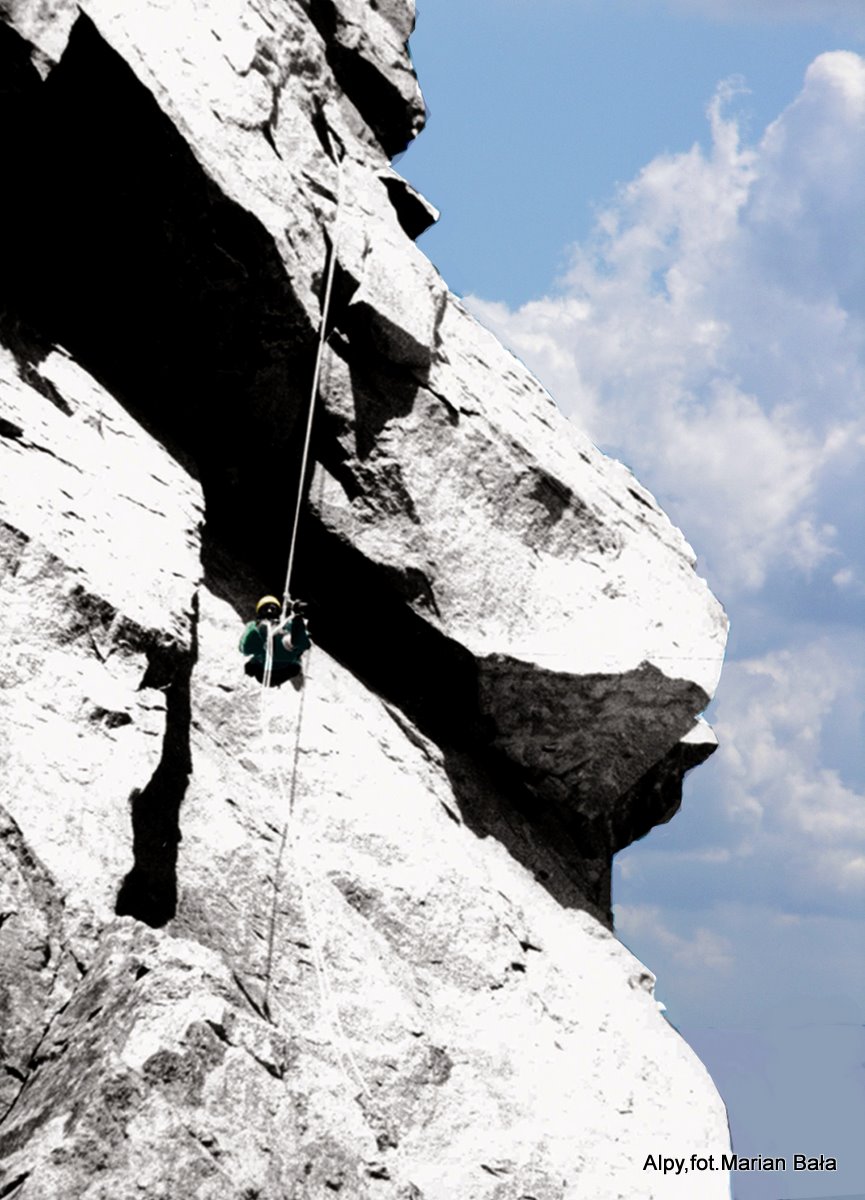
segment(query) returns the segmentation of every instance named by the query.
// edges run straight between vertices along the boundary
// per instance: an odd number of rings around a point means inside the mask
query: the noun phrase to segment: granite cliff
[[[715,740],[700,716],[717,684],[727,625],[684,540],[637,481],[572,427],[532,376],[469,316],[413,242],[438,214],[390,165],[423,125],[424,109],[406,47],[415,16],[410,0],[184,0],[120,6],[113,0],[1,0],[0,99],[4,170],[0,296],[0,596],[7,652],[0,667],[3,779],[0,846],[0,1197],[279,1199],[339,1195],[387,1200],[568,1200],[693,1195],[686,1182],[642,1171],[647,1154],[717,1153],[728,1147],[724,1109],[702,1065],[657,1012],[651,975],[611,933],[611,856],[677,811],[684,773],[711,753]],[[293,590],[311,601],[314,642],[302,686],[263,691],[243,672],[236,639],[259,594],[282,586],[328,257],[336,236],[334,290]],[[701,1176],[701,1196],[727,1196],[725,1175]]]

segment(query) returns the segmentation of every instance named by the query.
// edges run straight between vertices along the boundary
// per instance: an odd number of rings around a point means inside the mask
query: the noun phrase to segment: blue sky
[[[654,971],[671,1019],[698,1045],[728,1101],[739,1152],[759,1153],[769,1139],[780,1153],[839,1153],[839,1174],[793,1178],[739,1177],[734,1194],[742,1200],[865,1193],[865,1161],[853,1131],[865,1124],[862,1026],[865,1021],[865,759],[863,753],[865,550],[865,3],[856,0],[421,0],[412,51],[430,111],[429,126],[398,166],[444,214],[420,244],[477,316],[522,358],[600,447],[626,461],[684,531],[733,624],[728,658],[717,700],[709,711],[722,747],[690,780],[680,816],[616,859],[614,896],[619,934]]]

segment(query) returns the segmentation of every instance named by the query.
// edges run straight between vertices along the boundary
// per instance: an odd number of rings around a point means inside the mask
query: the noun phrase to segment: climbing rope
[[[297,773],[306,691],[305,686],[301,692],[296,724],[291,781],[288,787],[277,756],[274,768],[282,811],[286,813],[275,865],[265,973],[264,1011],[269,1017],[273,962],[275,949],[280,883],[286,848],[293,877],[297,883],[300,895],[302,917],[309,939],[321,1008],[329,1027],[329,1040],[336,1049],[339,1066],[350,1084],[356,1084],[368,1098],[371,1094],[352,1051],[349,1037],[345,1029],[334,993],[324,949],[325,942],[315,918],[309,892],[304,857],[299,851],[301,825],[295,819]],[[270,737],[266,705],[261,705],[261,732],[263,743]],[[310,650],[307,656],[305,678],[309,679]],[[272,639],[268,641],[269,661],[272,654]],[[271,661],[266,664],[263,679],[267,677]],[[266,695],[266,688],[262,686],[262,696]]]
[[[282,615],[283,622],[287,615],[300,515],[302,507],[304,484],[308,463],[311,437],[325,343],[327,338],[327,326],[337,254],[343,195],[343,154],[338,158],[334,155],[337,166],[337,198],[322,308],[315,362],[301,464],[285,581]]]
[[[298,823],[291,823],[296,835],[289,843],[292,864],[295,868],[300,894],[303,920],[309,936],[321,1005],[329,1026],[332,1041],[336,1047],[340,1066],[349,1081],[357,1084],[368,1098],[371,1094],[365,1082],[351,1047],[349,1036],[346,1032],[331,982],[330,973],[324,951],[325,941],[314,915],[313,905],[310,900],[306,873],[301,861],[303,856],[297,852],[300,840]],[[284,798],[284,781],[277,767],[281,794]]]
[[[278,908],[279,884],[286,848],[300,894],[302,918],[309,938],[321,1006],[330,1030],[329,1040],[336,1048],[339,1065],[349,1082],[357,1084],[366,1096],[371,1095],[352,1051],[334,994],[324,950],[325,944],[313,913],[302,855],[298,853],[301,825],[294,819],[298,764],[306,687],[302,689],[297,716],[291,782],[288,788],[277,756],[274,767],[282,810],[286,814],[274,874],[274,890],[270,916],[265,981],[264,1012],[269,1013]],[[313,375],[283,595],[280,629],[284,626],[288,613],[297,539],[316,403],[318,395],[337,256],[343,194],[343,155],[334,158],[337,166],[337,195]],[[272,683],[274,627],[268,621],[266,654],[261,693],[261,732],[263,744],[269,739],[269,729],[266,700]],[[304,675],[308,682],[311,654],[309,650]]]
[[[262,732],[266,732],[266,705],[265,700],[271,685],[272,677],[274,649],[273,644],[274,630],[271,621],[265,621],[266,633],[266,642],[265,663],[262,678],[262,683],[260,697],[260,713]]]

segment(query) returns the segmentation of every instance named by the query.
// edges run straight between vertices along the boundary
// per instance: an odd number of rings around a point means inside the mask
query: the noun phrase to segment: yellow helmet
[[[279,599],[272,595],[266,595],[259,600],[256,606],[256,616],[258,616],[263,609],[268,606],[274,606],[281,611],[282,606]]]

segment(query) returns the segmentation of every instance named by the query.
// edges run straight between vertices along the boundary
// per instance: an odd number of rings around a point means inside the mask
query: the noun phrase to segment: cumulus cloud
[[[737,85],[725,82],[708,108],[712,149],[658,156],[600,213],[590,242],[573,248],[570,268],[553,294],[515,310],[471,296],[467,304],[542,378],[562,406],[600,445],[629,462],[685,529],[724,596],[760,588],[773,568],[809,574],[823,568],[845,588],[862,580],[858,537],[848,537],[833,516],[839,500],[861,469],[865,383],[865,241],[861,236],[862,185],[865,178],[865,59],[849,51],[822,54],[809,68],[801,93],[754,145],[743,145],[735,112]]]
[[[688,912],[696,896],[706,907],[736,897],[796,919],[815,912],[860,919],[865,888],[865,789],[859,757],[865,688],[865,667],[856,652],[855,634],[834,635],[727,664],[713,722],[721,747],[688,785],[682,812],[671,825],[618,856],[616,880],[629,905],[642,898]]]
[[[731,664],[715,723],[722,745],[714,791],[718,801],[737,833],[738,855],[747,857],[758,850],[763,867],[794,883],[787,904],[813,903],[815,896],[865,895],[865,796],[835,767],[827,766],[826,742],[831,726],[847,717],[854,726],[861,723],[865,671],[848,644],[826,640],[776,651],[761,657]]]

